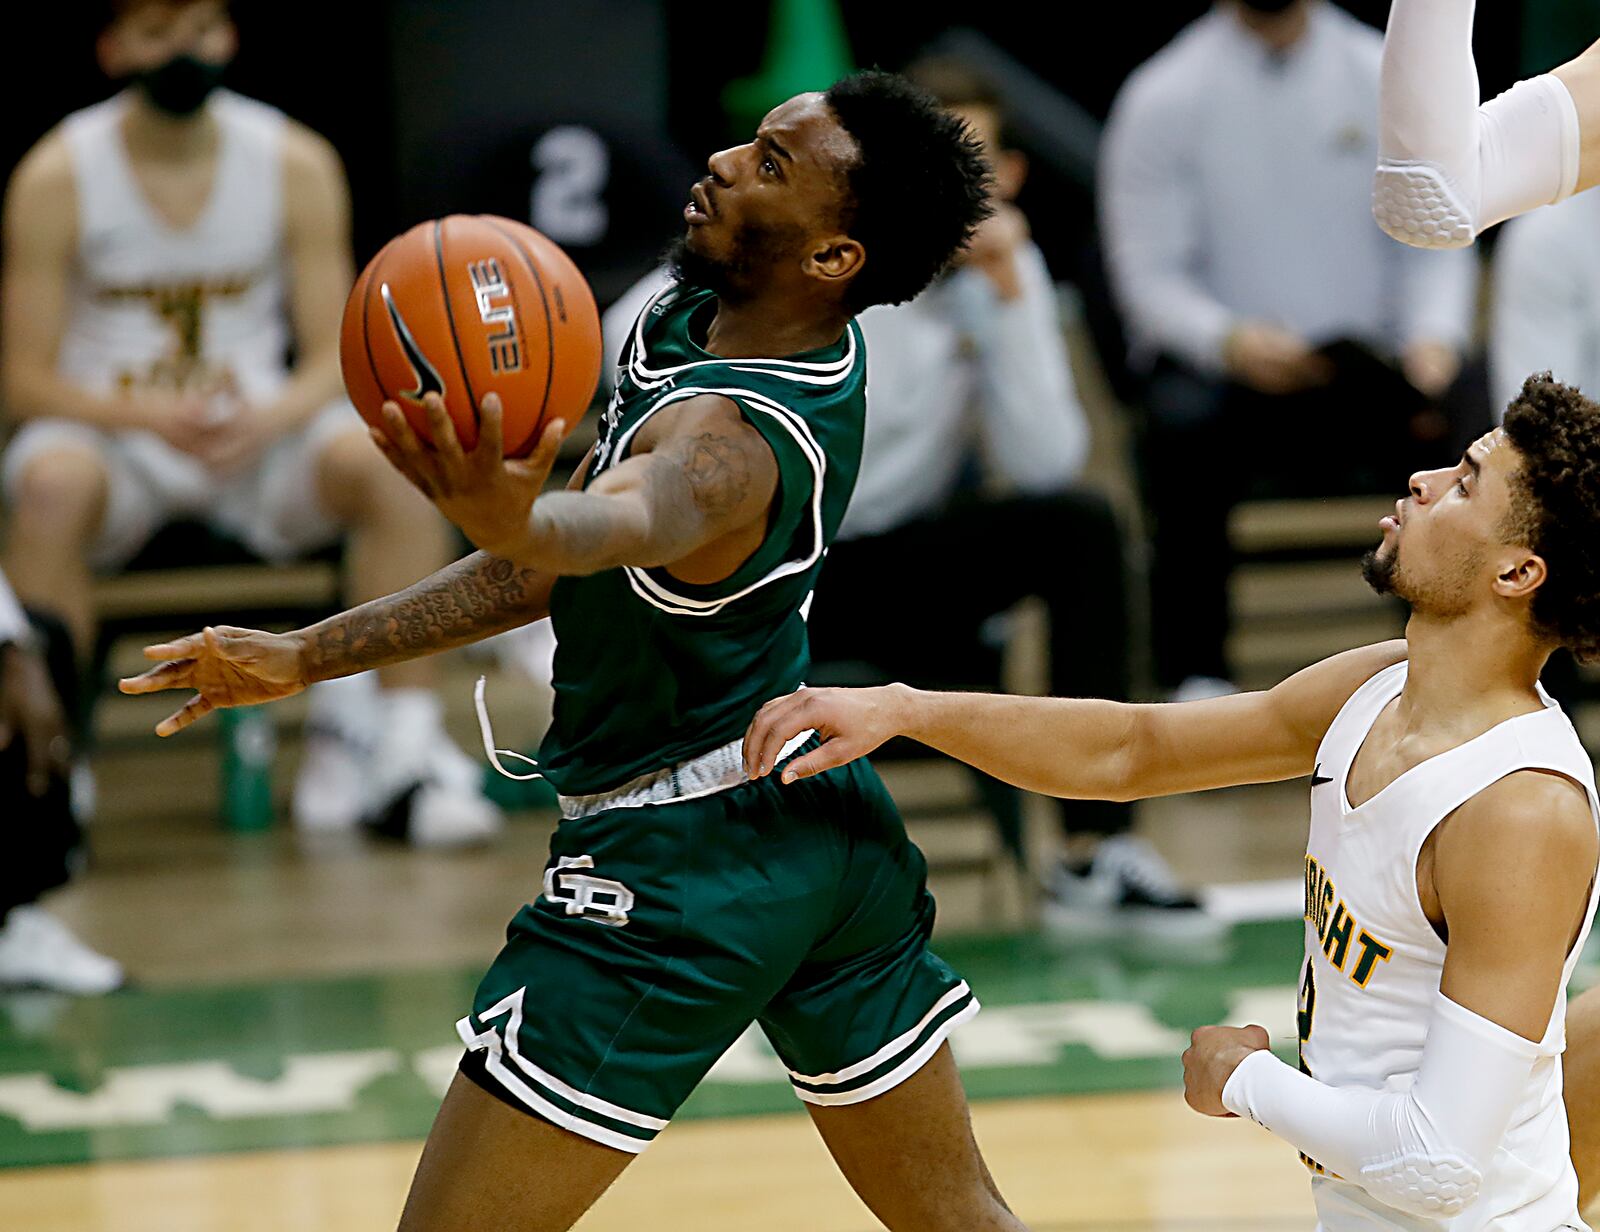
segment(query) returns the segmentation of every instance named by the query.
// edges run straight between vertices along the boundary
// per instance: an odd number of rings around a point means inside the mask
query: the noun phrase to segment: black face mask
[[[198,110],[220,82],[225,66],[200,59],[188,54],[181,54],[152,69],[136,74],[134,79],[151,103],[160,110],[176,117],[189,116]]]
[[[1296,0],[1239,0],[1245,8],[1264,14],[1275,14],[1283,12],[1293,5]]]

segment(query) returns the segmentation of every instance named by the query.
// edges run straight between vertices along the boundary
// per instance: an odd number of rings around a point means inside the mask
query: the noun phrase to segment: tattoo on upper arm
[[[685,443],[681,450],[684,461],[683,473],[693,502],[701,513],[711,517],[722,517],[738,508],[749,496],[753,479],[749,456],[740,444],[721,434],[707,431],[699,434]]]
[[[395,595],[363,605],[315,627],[314,652],[320,666],[367,670],[476,641],[546,614],[532,609],[545,593],[545,580],[537,571],[479,552]]]

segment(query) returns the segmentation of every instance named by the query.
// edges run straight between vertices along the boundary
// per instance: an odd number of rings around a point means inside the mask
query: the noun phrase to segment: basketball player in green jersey
[[[123,686],[130,693],[188,686],[199,692],[157,730],[169,735],[217,707],[269,701],[322,679],[434,652],[550,615],[558,633],[555,717],[539,756],[563,809],[539,896],[519,912],[459,1031],[469,1050],[429,1136],[401,1228],[553,1232],[570,1227],[658,1132],[719,1055],[754,1021],[761,1024],[849,1182],[888,1228],[910,1232],[1019,1230],[979,1157],[945,1035],[978,1009],[970,989],[926,948],[933,915],[924,868],[881,784],[864,763],[792,788],[744,777],[740,736],[757,708],[801,683],[807,660],[804,614],[823,554],[843,515],[861,458],[865,359],[854,312],[912,298],[952,259],[987,212],[988,173],[973,137],[933,101],[892,75],[866,73],[785,103],[766,117],[752,142],[714,154],[693,193],[676,259],[682,277],[639,316],[596,442],[567,492],[540,494],[564,426],[552,424],[526,462],[502,458],[499,402],[485,398],[479,446],[464,454],[436,397],[428,405],[434,448],[421,445],[392,405],[384,451],[483,550],[409,590],[285,636],[217,628],[147,652],[165,663]]]

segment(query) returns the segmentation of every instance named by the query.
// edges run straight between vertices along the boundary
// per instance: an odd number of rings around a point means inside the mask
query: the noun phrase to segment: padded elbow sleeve
[[[1483,1181],[1483,1173],[1469,1161],[1456,1156],[1430,1154],[1425,1151],[1387,1161],[1370,1164],[1362,1169],[1358,1182],[1374,1197],[1397,1210],[1418,1216],[1434,1218],[1452,1218],[1464,1212],[1477,1200]]]
[[[1488,226],[1570,195],[1577,184],[1580,156],[1579,118],[1571,94],[1559,79],[1549,74],[1521,82],[1477,110],[1477,141],[1459,166],[1446,166],[1426,158],[1403,158],[1384,153],[1374,179],[1373,214],[1384,233],[1413,247],[1440,249],[1466,247]]]
[[[1256,1120],[1347,1181],[1358,1184],[1379,1201],[1406,1213],[1438,1219],[1459,1215],[1479,1199],[1486,1171],[1525,1092],[1540,1047],[1438,994],[1416,1079],[1408,1091],[1395,1092],[1329,1087],[1260,1051],[1244,1059],[1226,1084],[1221,1098],[1229,1111]]]

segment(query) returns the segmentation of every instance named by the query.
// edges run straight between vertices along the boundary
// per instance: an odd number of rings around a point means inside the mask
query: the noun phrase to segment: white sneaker
[[[1181,702],[1212,699],[1236,694],[1240,691],[1231,681],[1218,677],[1196,675],[1185,678],[1169,695],[1169,700],[1173,702]]]
[[[291,814],[297,830],[307,837],[354,832],[372,803],[369,766],[381,719],[378,687],[370,672],[357,676],[318,683],[309,690],[310,709],[304,729],[304,752],[292,794]]]
[[[125,979],[121,964],[90,949],[63,923],[36,905],[12,907],[0,929],[0,986],[40,988],[79,995],[99,995],[111,992],[122,986]]]
[[[482,768],[450,739],[442,723],[442,706],[438,698],[427,690],[384,690],[379,742],[370,769],[373,802],[365,823],[377,833],[401,839],[418,848],[451,848],[484,844],[499,834],[505,821],[501,810],[482,794]]]

